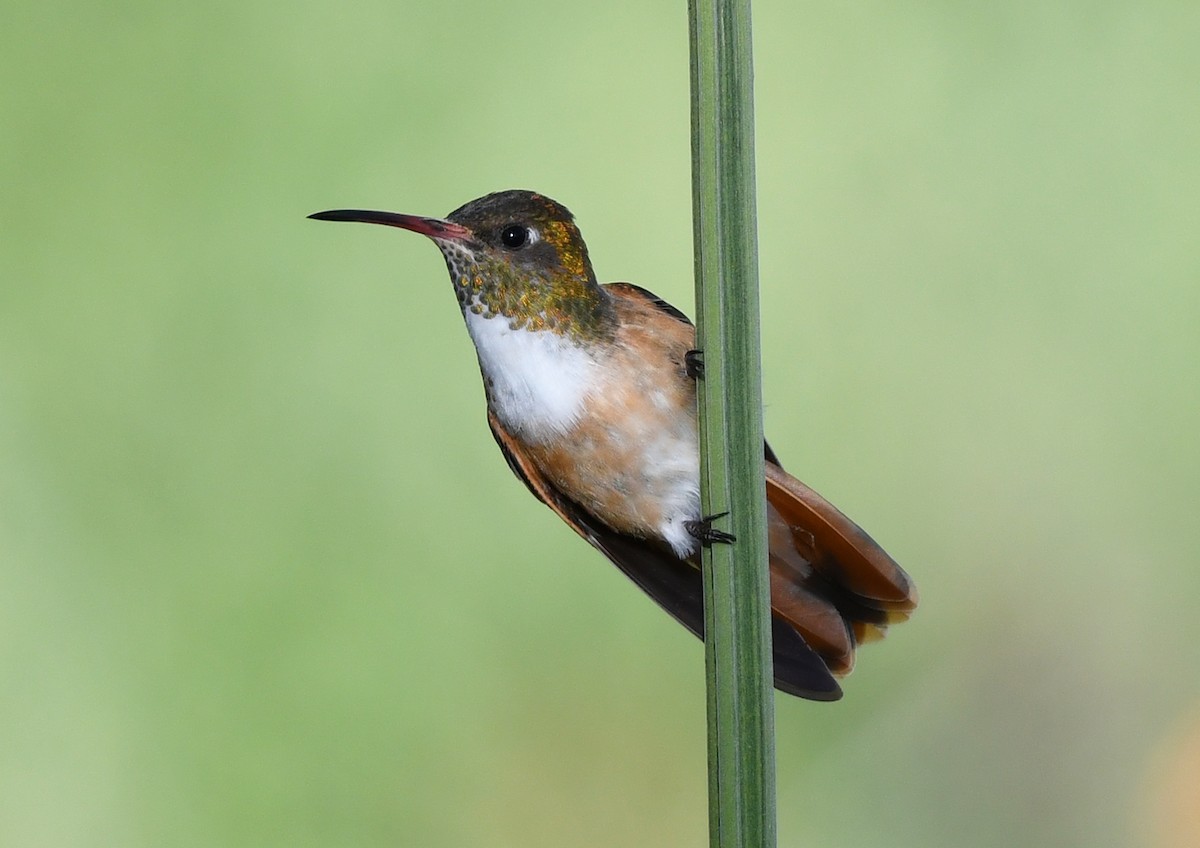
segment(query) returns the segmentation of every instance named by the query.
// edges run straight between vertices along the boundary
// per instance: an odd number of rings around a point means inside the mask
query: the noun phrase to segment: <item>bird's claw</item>
[[[730,514],[726,511],[697,520],[684,521],[684,527],[703,547],[710,547],[714,544],[730,544],[736,541],[736,535],[714,528],[711,524],[716,520]]]

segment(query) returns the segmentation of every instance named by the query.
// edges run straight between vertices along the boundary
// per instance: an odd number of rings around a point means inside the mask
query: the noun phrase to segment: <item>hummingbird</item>
[[[704,638],[704,616],[700,550],[703,545],[736,542],[701,513],[696,381],[704,375],[693,326],[683,313],[645,289],[626,282],[599,284],[574,217],[561,203],[529,190],[506,190],[472,200],[443,218],[354,209],[315,212],[312,219],[380,224],[419,233],[434,241],[442,254],[481,369],[490,430],[511,470],[540,500],[693,634]],[[908,575],[867,533],[826,500],[783,469],[770,446],[764,445],[775,688],[803,698],[828,702],[842,697],[838,679],[852,671],[857,645],[883,637],[889,625],[906,620],[917,605],[917,592]]]

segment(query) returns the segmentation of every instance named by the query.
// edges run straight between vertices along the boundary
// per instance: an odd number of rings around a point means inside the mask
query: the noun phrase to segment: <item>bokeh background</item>
[[[6,0],[0,43],[0,846],[684,846],[707,839],[702,648],[530,496],[506,469],[487,431],[477,368],[436,249],[412,234],[304,220],[315,210],[352,205],[438,215],[492,189],[535,187],[575,210],[602,280],[632,279],[690,311],[692,295],[685,3],[131,2],[116,4]],[[862,523],[917,577],[924,604],[915,619],[863,653],[840,705],[777,700],[781,846],[1198,846],[1200,836],[1200,7],[1193,2],[821,3],[761,0],[755,5],[760,239],[767,430],[784,463]]]

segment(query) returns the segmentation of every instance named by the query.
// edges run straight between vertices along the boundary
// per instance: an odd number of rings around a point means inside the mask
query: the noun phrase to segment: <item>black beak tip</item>
[[[347,220],[344,216],[345,213],[339,210],[329,210],[313,213],[307,216],[308,219],[330,221],[336,221]]]

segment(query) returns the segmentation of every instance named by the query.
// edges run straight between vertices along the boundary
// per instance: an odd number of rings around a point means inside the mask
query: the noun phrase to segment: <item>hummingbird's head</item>
[[[606,333],[612,308],[608,297],[596,281],[585,244],[570,212],[556,201],[528,190],[507,190],[473,200],[441,219],[366,210],[333,210],[308,216],[320,220],[356,221],[388,225],[421,233],[435,242],[443,254],[462,310],[484,317],[507,319],[513,329],[548,330],[560,333],[591,335]]]

